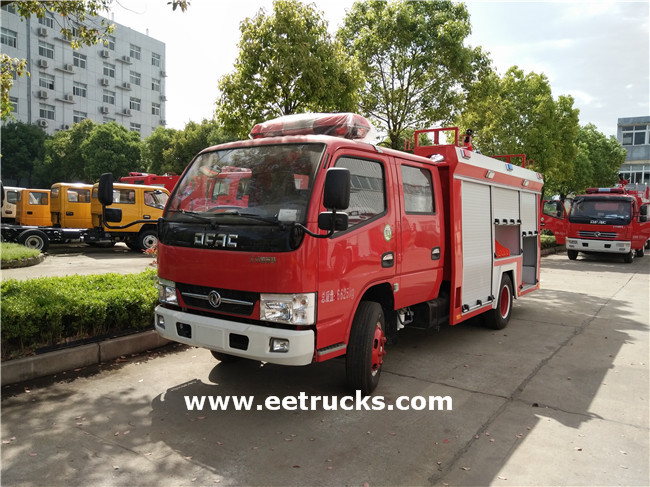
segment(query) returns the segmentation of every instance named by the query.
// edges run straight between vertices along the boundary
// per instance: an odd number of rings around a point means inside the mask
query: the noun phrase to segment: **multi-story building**
[[[27,60],[30,76],[17,77],[10,92],[10,99],[13,103],[15,120],[40,126],[49,134],[70,128],[72,124],[87,118],[99,123],[114,121],[146,137],[157,127],[165,124],[165,44],[125,26],[112,22],[116,27],[105,43],[72,49],[70,41],[63,37],[54,15],[50,14],[43,18],[32,17],[23,21],[9,4],[1,9],[1,51],[12,57]]]
[[[619,170],[629,182],[631,184],[647,185],[650,186],[650,116],[645,116],[641,117],[618,118],[617,139],[627,151],[626,159]]]

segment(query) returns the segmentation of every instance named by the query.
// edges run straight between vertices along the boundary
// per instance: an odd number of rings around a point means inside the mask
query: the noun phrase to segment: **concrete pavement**
[[[346,395],[343,360],[293,368],[246,362],[219,364],[207,351],[183,347],[126,358],[75,373],[60,374],[51,382],[34,381],[2,389],[2,480],[5,485],[137,485],[455,485],[649,485],[648,372],[650,261],[647,257],[625,265],[617,259],[569,261],[564,253],[545,258],[542,265],[542,289],[517,301],[510,326],[502,331],[486,330],[473,322],[445,328],[438,334],[407,330],[389,351],[377,394],[392,402],[399,396],[451,396],[453,411],[329,411],[321,407],[311,411],[188,411],[184,396],[250,395],[260,400],[269,395]]]

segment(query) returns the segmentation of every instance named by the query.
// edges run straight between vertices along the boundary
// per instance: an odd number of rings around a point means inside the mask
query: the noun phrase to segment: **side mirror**
[[[100,202],[103,206],[110,206],[113,202],[113,177],[112,173],[103,173],[100,177],[98,188],[98,198]],[[121,214],[120,219],[121,221]]]
[[[344,210],[349,207],[349,203],[351,190],[350,175],[349,169],[345,168],[331,168],[327,170],[324,187],[323,205],[329,210]]]
[[[345,213],[324,212],[319,214],[318,219],[318,225],[319,229],[329,231],[342,231],[347,230],[348,226],[348,215]]]
[[[104,208],[103,217],[105,222],[113,223],[117,223],[121,222],[122,218],[122,209],[118,208]]]

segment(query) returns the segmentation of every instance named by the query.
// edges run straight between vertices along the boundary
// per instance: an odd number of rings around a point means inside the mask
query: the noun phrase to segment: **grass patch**
[[[40,250],[30,249],[23,245],[14,243],[2,242],[0,245],[0,257],[3,262],[8,261],[21,260],[29,258],[36,257],[41,254]]]

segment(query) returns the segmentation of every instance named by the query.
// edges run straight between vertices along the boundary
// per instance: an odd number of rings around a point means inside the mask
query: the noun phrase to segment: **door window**
[[[351,187],[350,204],[347,210],[348,218],[348,229],[370,220],[386,211],[386,191],[384,167],[380,162],[350,157],[342,157],[337,160],[335,166],[349,169],[351,174]]]

